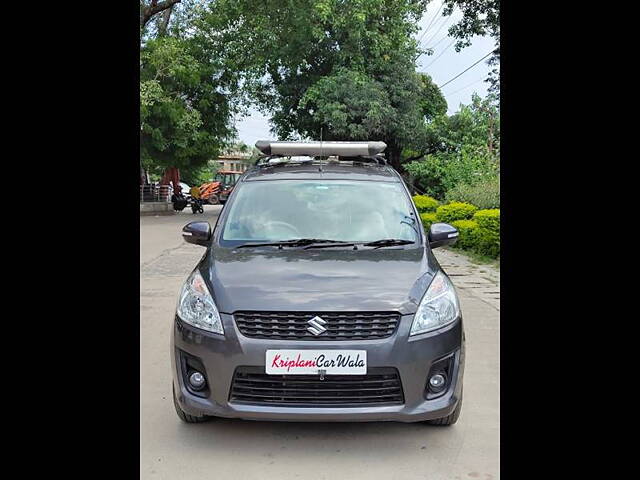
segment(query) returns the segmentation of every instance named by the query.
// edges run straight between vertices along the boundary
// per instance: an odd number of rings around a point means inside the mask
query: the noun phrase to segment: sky
[[[457,8],[449,18],[442,15],[442,0],[432,0],[419,24],[421,30],[415,35],[423,47],[433,47],[434,53],[430,56],[424,54],[417,60],[417,71],[429,74],[437,85],[442,85],[473,64],[495,48],[494,40],[489,37],[473,37],[471,45],[463,49],[459,53],[455,51],[453,39],[447,37],[447,29],[463,16]],[[472,94],[475,92],[482,97],[486,96],[488,85],[483,81],[487,76],[490,68],[485,59],[441,89],[448,104],[448,115],[454,114],[459,108],[459,104],[470,104]],[[270,132],[269,119],[252,107],[247,116],[236,120],[239,139],[247,145],[254,145],[258,139],[273,140],[277,138]]]

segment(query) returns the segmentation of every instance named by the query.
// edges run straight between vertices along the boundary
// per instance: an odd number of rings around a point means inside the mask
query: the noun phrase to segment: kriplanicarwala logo
[[[317,374],[322,371],[328,374],[366,374],[366,351],[362,350],[268,350],[266,357],[266,371],[270,374]]]

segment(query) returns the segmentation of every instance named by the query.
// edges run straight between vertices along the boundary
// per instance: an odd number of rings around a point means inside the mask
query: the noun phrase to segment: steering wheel
[[[292,237],[299,237],[299,233],[298,229],[294,226],[288,223],[281,221],[268,221],[263,226],[266,230],[270,231],[274,231],[275,226],[275,231],[279,233],[278,227],[282,227],[292,233]]]

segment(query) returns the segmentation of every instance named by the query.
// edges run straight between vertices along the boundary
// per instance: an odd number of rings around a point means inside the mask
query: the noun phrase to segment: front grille
[[[395,332],[401,316],[395,312],[323,312],[316,314],[326,322],[323,326],[327,331],[316,336],[309,330],[310,326],[309,321],[317,315],[312,312],[262,312],[247,311],[234,313],[235,322],[242,334],[248,337],[258,338],[308,340],[351,340],[388,338]]]
[[[404,403],[402,387],[398,371],[394,368],[369,368],[369,373],[365,375],[327,375],[322,381],[318,375],[268,375],[264,373],[264,367],[238,367],[235,372],[229,398],[230,402],[258,405],[277,405],[307,407],[319,406],[324,407],[382,405],[400,405]]]

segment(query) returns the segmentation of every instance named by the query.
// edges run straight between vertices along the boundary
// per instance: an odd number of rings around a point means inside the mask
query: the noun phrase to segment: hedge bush
[[[484,179],[471,184],[464,183],[458,185],[446,192],[445,199],[446,202],[464,202],[472,204],[481,209],[492,209],[500,207],[500,188],[499,177],[495,176]]]
[[[495,231],[485,228],[476,228],[471,234],[473,246],[473,250],[479,253],[496,259],[500,253],[500,238],[499,231]]]
[[[477,222],[479,227],[488,229],[493,231],[500,232],[500,209],[485,209],[483,210],[479,210],[474,214],[473,219]]]
[[[419,212],[422,213],[432,212],[435,211],[439,204],[437,200],[429,196],[425,195],[417,195],[413,196],[413,200]]]
[[[474,232],[478,227],[478,223],[473,220],[456,220],[450,224],[455,227],[459,232],[459,237],[457,241],[453,246],[464,249],[474,249],[474,240],[475,242]]]
[[[428,232],[430,227],[432,223],[436,223],[437,222],[436,215],[435,213],[421,213],[420,216],[422,220],[423,226],[424,224],[424,230]]]
[[[494,258],[498,256],[500,252],[500,209],[486,209],[477,211],[474,215],[473,219],[478,225],[477,230],[473,232],[473,249],[477,252]]]
[[[438,207],[436,211],[436,217],[439,222],[451,223],[457,220],[471,219],[478,209],[477,207],[468,203],[458,202],[452,202],[452,203]]]

